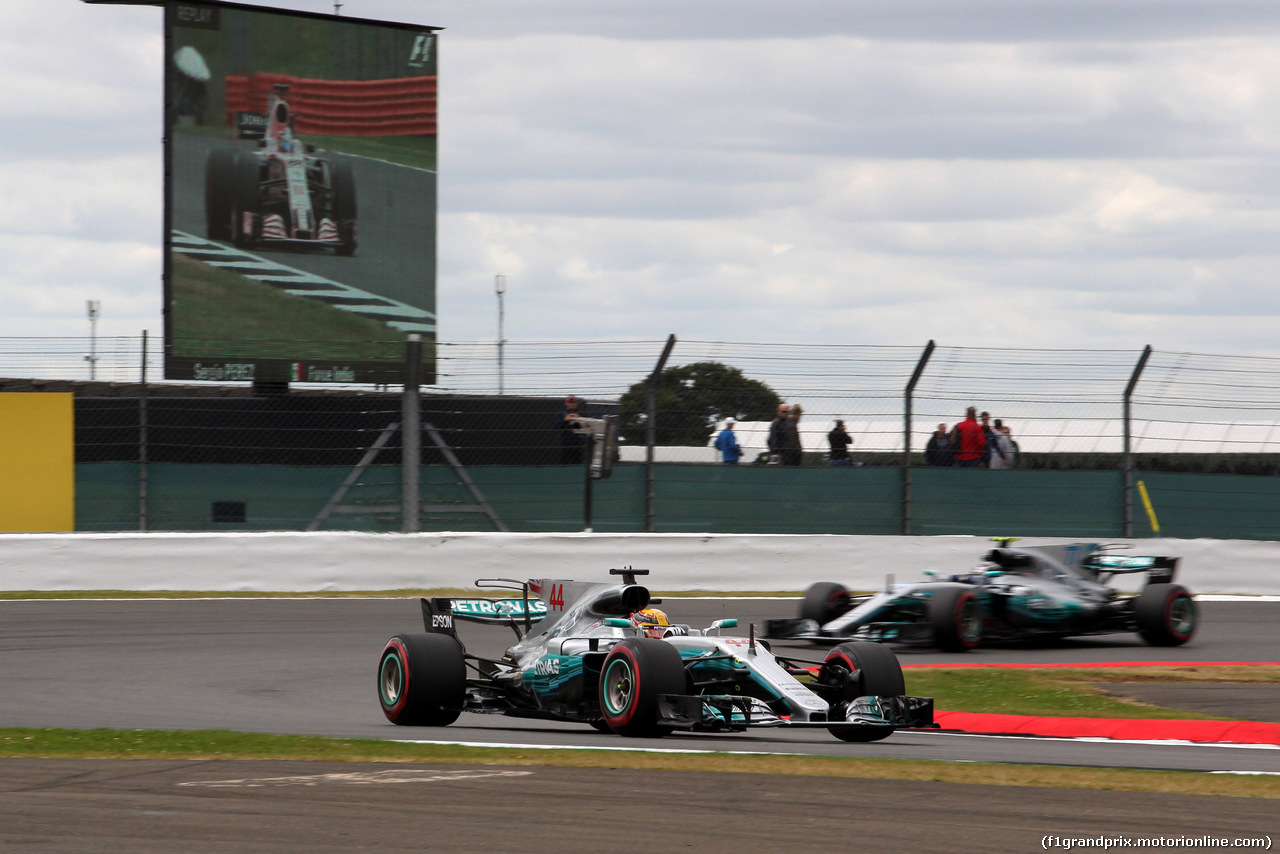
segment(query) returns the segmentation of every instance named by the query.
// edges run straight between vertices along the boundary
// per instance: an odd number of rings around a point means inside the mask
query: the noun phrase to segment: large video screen
[[[419,333],[423,342],[423,382],[435,382],[436,282],[437,29],[225,3],[171,2],[165,3],[166,69],[166,151],[165,375],[168,379],[225,381],[387,383],[402,380],[407,334]]]

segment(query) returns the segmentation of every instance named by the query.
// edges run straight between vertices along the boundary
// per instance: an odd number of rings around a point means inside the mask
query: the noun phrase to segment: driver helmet
[[[634,613],[634,621],[645,636],[652,638],[663,638],[670,624],[664,611],[654,608],[648,608]]]

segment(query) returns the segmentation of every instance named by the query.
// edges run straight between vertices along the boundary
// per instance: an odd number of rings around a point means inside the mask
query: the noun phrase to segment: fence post
[[[416,333],[410,333],[406,345],[406,361],[404,367],[404,380],[401,427],[402,441],[402,530],[406,533],[417,533],[420,525],[420,440],[421,436],[420,417],[420,383],[422,352],[421,336]]]
[[[903,477],[902,534],[906,536],[911,534],[912,513],[911,508],[912,499],[911,494],[912,481],[911,474],[911,448],[913,401],[914,390],[935,348],[935,341],[930,339],[915,368],[905,390],[904,421],[904,446],[902,466]]]
[[[1123,537],[1132,537],[1133,519],[1133,479],[1131,449],[1131,397],[1152,351],[1151,345],[1146,345],[1133,371],[1124,391],[1123,406],[1123,452],[1124,488],[1123,502],[1124,508]]]
[[[655,500],[656,492],[655,469],[656,417],[656,384],[661,373],[676,342],[676,336],[670,333],[656,366],[647,381],[646,400],[647,424],[646,429],[646,455],[645,532],[651,533],[655,531]]]
[[[141,365],[139,403],[139,532],[148,531],[148,435],[147,384],[148,330],[142,330]]]

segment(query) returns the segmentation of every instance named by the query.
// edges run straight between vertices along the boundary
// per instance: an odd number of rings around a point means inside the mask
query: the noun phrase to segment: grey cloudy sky
[[[659,340],[669,334],[706,341],[979,346],[1156,349],[1225,354],[1280,355],[1280,246],[1280,4],[1243,0],[801,0],[795,3],[547,0],[347,0],[341,12],[357,17],[441,26],[439,308],[442,341],[479,341],[496,336],[495,272],[508,276],[506,337],[520,340]],[[101,335],[132,335],[161,325],[161,11],[153,7],[89,6],[75,0],[5,0],[0,10],[0,336],[87,334],[84,300],[102,300]],[[273,7],[332,13],[332,2],[281,0]]]

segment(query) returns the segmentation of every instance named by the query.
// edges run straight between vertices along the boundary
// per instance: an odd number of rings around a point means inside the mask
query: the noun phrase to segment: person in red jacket
[[[986,447],[986,436],[982,426],[977,422],[976,407],[967,407],[965,419],[957,424],[953,431],[953,442],[955,465],[959,467],[979,467]]]

